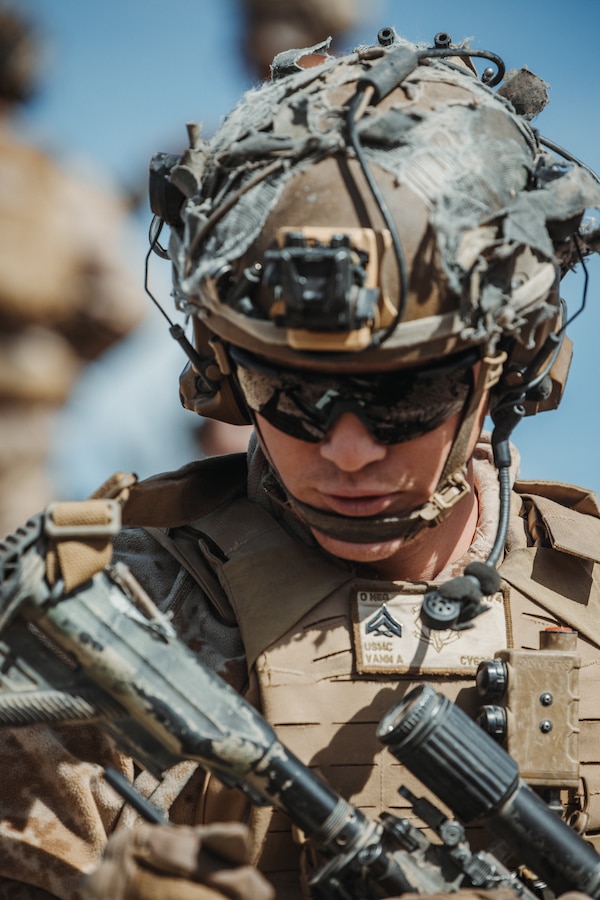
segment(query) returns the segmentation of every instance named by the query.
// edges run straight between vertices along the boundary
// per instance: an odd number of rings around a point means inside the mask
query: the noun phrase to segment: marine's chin
[[[406,543],[404,538],[395,538],[391,540],[366,543],[347,541],[325,534],[315,528],[311,528],[312,533],[321,547],[329,553],[339,558],[362,563],[373,563],[389,559],[399,552]]]

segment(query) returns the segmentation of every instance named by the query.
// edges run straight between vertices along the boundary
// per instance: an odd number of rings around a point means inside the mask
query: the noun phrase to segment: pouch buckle
[[[51,538],[60,540],[71,539],[77,539],[82,540],[87,538],[110,537],[118,534],[121,528],[121,506],[119,501],[108,499],[77,502],[52,502],[46,507],[44,515],[44,526],[46,535]],[[57,524],[53,519],[53,513],[60,508],[64,509],[70,508],[75,514],[78,506],[90,509],[91,503],[108,515],[108,521],[103,523],[82,523],[72,522],[64,524]]]

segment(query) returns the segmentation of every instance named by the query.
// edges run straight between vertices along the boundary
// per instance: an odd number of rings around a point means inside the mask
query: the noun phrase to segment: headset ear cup
[[[540,392],[540,396],[528,398],[524,404],[526,417],[541,412],[556,409],[561,401],[568,377],[572,357],[573,347],[572,341],[565,335],[559,352],[547,376],[545,390]]]
[[[192,411],[204,417],[235,425],[244,425],[253,424],[247,408],[233,380],[231,375],[220,375],[219,379],[209,390],[201,375],[188,363],[180,375],[180,397],[183,407]]]
[[[236,425],[247,425],[253,423],[248,409],[233,378],[225,346],[206,325],[202,320],[196,317],[193,324],[195,349],[204,363],[201,372],[189,362],[180,375],[180,398],[183,406],[201,416]]]

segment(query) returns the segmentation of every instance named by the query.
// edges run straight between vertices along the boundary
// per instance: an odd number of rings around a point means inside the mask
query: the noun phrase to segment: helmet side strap
[[[464,473],[468,459],[471,439],[482,396],[488,391],[499,381],[506,358],[506,353],[502,352],[495,356],[487,356],[482,359],[479,365],[471,396],[463,414],[459,428],[454,440],[438,483],[434,496],[445,496],[444,507],[452,507],[461,497],[462,493],[448,490],[449,486],[454,484],[459,473]]]

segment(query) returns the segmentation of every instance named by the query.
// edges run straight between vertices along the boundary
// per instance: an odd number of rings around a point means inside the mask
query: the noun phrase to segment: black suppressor
[[[421,685],[408,693],[401,702],[386,714],[378,727],[377,736],[405,766],[464,822],[481,821],[518,853],[520,860],[546,881],[556,895],[569,890],[581,891],[595,898],[600,898],[600,857],[593,847],[575,832],[520,778],[516,762],[464,712],[429,685]]]

